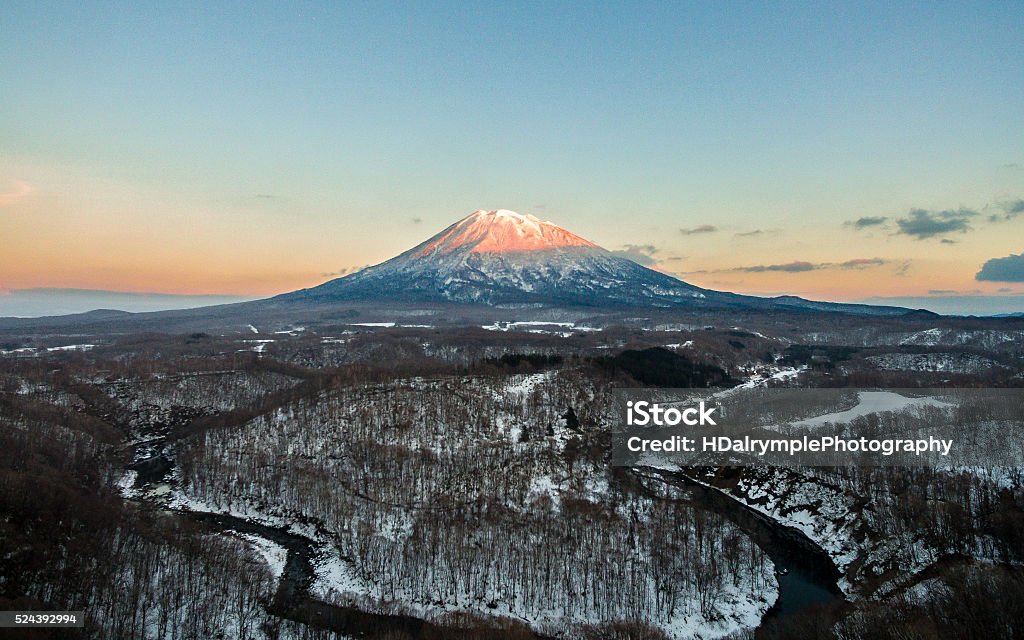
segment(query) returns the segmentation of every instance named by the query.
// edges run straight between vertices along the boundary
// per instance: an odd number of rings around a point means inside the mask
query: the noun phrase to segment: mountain
[[[563,305],[601,307],[654,307],[800,309],[879,315],[901,315],[909,312],[906,308],[814,302],[791,296],[763,298],[703,289],[620,256],[558,226],[535,217],[506,210],[478,210],[420,244],[387,261],[312,288],[284,294],[271,299],[274,303],[310,302],[315,303],[368,301],[395,302],[450,302],[505,306],[540,306]]]

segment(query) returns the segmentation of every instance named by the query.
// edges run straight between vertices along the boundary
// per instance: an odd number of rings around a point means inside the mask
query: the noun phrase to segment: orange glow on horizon
[[[433,227],[410,224],[405,212],[371,215],[354,208],[307,216],[305,205],[282,211],[277,200],[221,201],[103,178],[80,168],[41,166],[0,159],[0,171],[17,177],[0,194],[0,289],[71,288],[143,293],[263,297],[314,286],[353,271],[356,266],[376,264],[417,246],[422,255],[467,247],[474,252],[512,252],[565,247],[598,247],[596,243],[535,217],[504,210],[476,212],[449,226],[440,238],[423,243],[445,220],[439,213]],[[638,216],[633,220],[622,218],[584,220],[570,225],[601,239],[604,248],[643,247],[658,262],[650,267],[707,289],[768,296],[790,294],[819,300],[843,300],[937,294],[999,295],[1009,290],[1005,283],[979,282],[973,279],[983,263],[994,256],[1020,253],[1013,221],[983,226],[942,245],[936,240],[922,241],[895,234],[857,235],[840,225],[773,230],[757,236],[733,232],[740,225],[697,236],[680,235],[678,229]]]

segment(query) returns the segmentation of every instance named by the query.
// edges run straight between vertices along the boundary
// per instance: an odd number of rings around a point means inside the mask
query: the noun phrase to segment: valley
[[[4,565],[29,598],[80,603],[107,601],[112,615],[93,617],[91,634],[129,628],[142,637],[187,637],[186,615],[233,638],[395,637],[708,638],[785,637],[795,628],[824,625],[836,632],[873,623],[879,605],[906,601],[907,618],[951,587],[928,591],[924,585],[981,580],[1005,590],[1020,582],[1022,497],[1019,473],[985,469],[966,474],[888,469],[626,469],[609,466],[610,391],[643,384],[658,370],[658,384],[806,385],[981,384],[1021,380],[1019,341],[995,341],[1013,326],[932,333],[933,345],[907,344],[906,329],[875,344],[837,345],[850,329],[814,329],[815,319],[788,318],[818,342],[802,345],[773,333],[774,318],[748,328],[621,328],[597,322],[510,321],[500,330],[408,326],[378,320],[338,325],[307,323],[213,335],[74,336],[92,349],[28,349],[21,345],[55,343],[57,336],[27,336],[4,354],[2,422],[8,450],[25,450],[21,434],[34,433],[38,473],[72,475],[49,498],[65,505],[67,485],[102,495],[116,539],[139,541],[112,556],[113,570],[92,577],[87,591],[71,577],[76,562],[51,568],[61,579],[36,572],[28,558],[49,556],[76,538],[30,543]],[[185,605],[165,589],[185,575],[232,580],[235,605],[208,610]],[[979,353],[967,369],[915,367],[935,352],[952,362]],[[136,568],[149,556],[164,558],[154,583]],[[8,478],[32,477],[19,456],[8,461]],[[136,587],[119,592],[135,601],[118,605],[111,589],[127,580]],[[25,531],[48,525],[46,510]],[[85,552],[77,562],[110,564]]]

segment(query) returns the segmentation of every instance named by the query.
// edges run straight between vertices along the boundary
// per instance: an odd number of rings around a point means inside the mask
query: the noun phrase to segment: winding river
[[[762,625],[802,612],[812,607],[841,601],[843,596],[837,585],[840,574],[829,556],[800,531],[782,524],[718,490],[697,481],[683,473],[645,467],[636,471],[647,478],[659,480],[685,490],[687,504],[723,515],[744,532],[769,556],[776,568],[780,596],[762,620]],[[310,589],[316,577],[313,560],[318,548],[316,542],[282,527],[274,527],[229,515],[176,509],[176,513],[223,532],[234,531],[258,536],[280,545],[287,550],[287,560],[276,592],[268,611],[272,614],[317,628],[360,637],[370,631],[388,630],[407,634],[412,637],[435,637],[458,638],[471,632],[446,627],[412,616],[368,612],[354,607],[331,604],[312,597]],[[136,488],[151,488],[169,481],[175,469],[175,463],[165,441],[158,438],[136,446],[136,461],[129,468],[136,472]]]
[[[843,595],[836,582],[841,575],[829,555],[799,530],[782,524],[718,490],[697,481],[684,473],[644,467],[644,475],[649,478],[654,477],[687,491],[689,504],[723,515],[743,531],[769,556],[776,568],[776,575],[779,585],[779,597],[767,613],[763,622],[768,622],[803,612],[811,607],[830,604],[843,600]]]
[[[258,536],[282,546],[287,552],[287,559],[276,591],[268,609],[271,614],[316,628],[354,637],[376,636],[383,632],[395,633],[397,637],[428,638],[474,639],[480,637],[478,630],[444,626],[410,615],[374,613],[350,606],[337,605],[314,598],[310,590],[317,576],[313,561],[318,549],[317,543],[284,527],[276,527],[226,514],[176,509],[169,509],[174,513],[210,527],[223,533],[236,532]],[[136,473],[135,486],[136,490],[170,484],[175,464],[164,439],[150,439],[136,447],[136,461],[127,468]],[[554,640],[535,632],[534,637],[543,640]]]

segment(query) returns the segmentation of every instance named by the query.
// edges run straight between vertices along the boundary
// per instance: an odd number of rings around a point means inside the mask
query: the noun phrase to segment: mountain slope
[[[576,305],[595,306],[777,308],[887,315],[899,315],[908,311],[900,308],[811,302],[791,296],[775,299],[753,297],[702,289],[612,253],[549,222],[507,210],[485,211],[476,211],[417,246],[385,262],[319,286],[278,296],[272,301],[324,303],[346,301],[453,302],[492,305]]]

